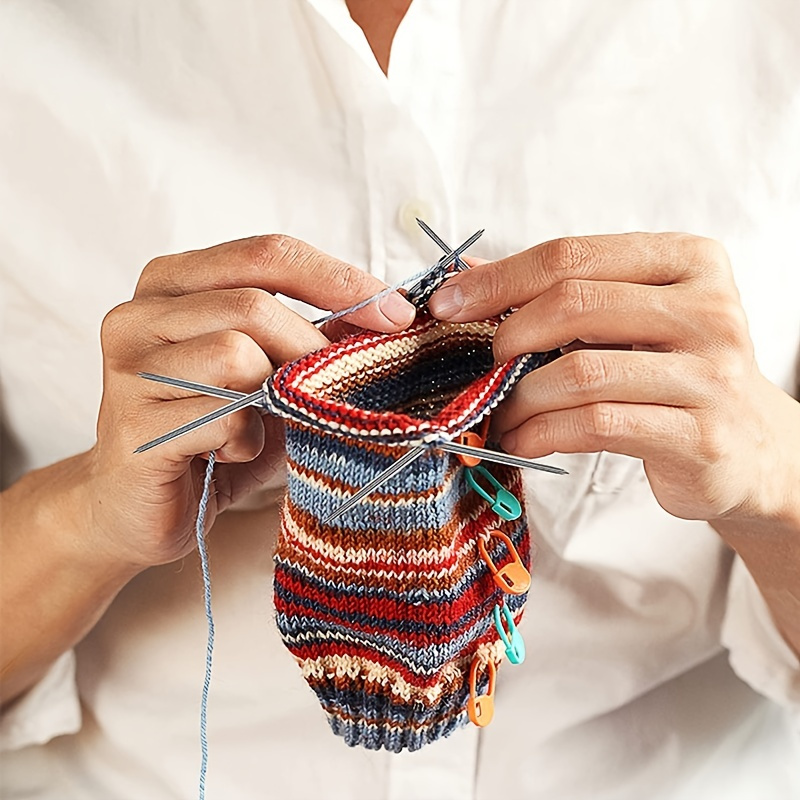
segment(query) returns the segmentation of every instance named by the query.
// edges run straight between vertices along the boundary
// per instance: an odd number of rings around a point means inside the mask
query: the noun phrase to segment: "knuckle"
[[[480,271],[480,280],[470,282],[468,295],[466,299],[468,304],[480,304],[508,296],[509,291],[507,271],[497,266],[487,266]]]
[[[714,298],[707,312],[707,319],[712,327],[715,338],[727,345],[738,348],[749,341],[748,325],[745,312],[740,302],[726,294]]]
[[[234,378],[249,374],[253,361],[252,340],[246,334],[230,329],[219,334],[212,346],[209,355],[217,373],[223,375],[227,379]]]
[[[548,265],[552,276],[557,279],[565,279],[580,273],[583,266],[593,255],[592,248],[587,239],[580,237],[567,237],[547,242],[544,246],[543,259]]]
[[[596,403],[586,407],[580,418],[581,434],[592,444],[599,447],[619,439],[625,432],[625,421],[621,413],[615,406],[604,403]]]
[[[728,441],[722,429],[722,425],[715,418],[705,423],[699,436],[698,453],[701,460],[708,464],[714,464],[719,462],[725,458],[728,448]]]
[[[332,261],[324,266],[324,270],[325,274],[324,279],[328,285],[332,285],[345,296],[354,296],[357,294],[363,293],[366,287],[366,275],[359,270],[342,262]]]
[[[607,368],[602,356],[597,352],[589,350],[578,350],[565,357],[569,366],[566,379],[568,392],[583,396],[593,394],[607,383],[609,378]]]
[[[697,259],[703,264],[709,266],[714,265],[727,267],[729,264],[729,258],[725,247],[718,241],[714,239],[703,237],[692,237],[692,242]]]
[[[156,277],[164,273],[168,266],[170,261],[170,256],[159,256],[150,260],[145,266],[140,275],[137,285],[136,291],[138,292],[150,284],[155,282]]]
[[[586,283],[580,280],[574,279],[566,279],[558,284],[557,293],[557,298],[559,309],[563,314],[571,316],[581,315],[589,310],[590,306],[590,293],[587,289]]]
[[[105,316],[101,324],[100,338],[103,352],[107,354],[113,350],[119,342],[124,340],[130,324],[128,319],[130,315],[130,308],[131,304],[130,301],[119,305],[110,310]]]
[[[245,327],[250,326],[255,321],[262,323],[268,323],[273,312],[271,298],[268,292],[261,289],[248,287],[233,290],[231,297],[231,315],[233,320]]]
[[[722,304],[720,311],[723,330],[729,340],[738,344],[748,340],[748,324],[745,312],[741,304],[737,300],[729,299]]]
[[[301,249],[301,243],[297,240],[284,234],[268,234],[255,237],[251,240],[251,249],[250,258],[257,268],[267,270],[272,269],[278,262],[295,260],[300,255]]]
[[[717,356],[714,360],[712,380],[712,389],[715,395],[714,401],[718,402],[732,394],[738,392],[748,374],[748,370],[744,362],[739,358]]]

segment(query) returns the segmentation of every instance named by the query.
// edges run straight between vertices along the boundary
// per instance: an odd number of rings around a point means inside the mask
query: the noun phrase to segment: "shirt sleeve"
[[[25,694],[11,705],[0,721],[0,751],[18,750],[31,745],[43,744],[57,736],[74,733],[80,729],[82,717],[75,677],[75,656],[73,651],[68,651],[56,660],[42,679]]]
[[[800,660],[784,639],[774,622],[768,607],[754,580],[741,559],[737,557],[734,562],[729,585],[727,609],[722,628],[722,643],[728,650],[731,667],[737,675],[757,692],[792,711],[800,732]]]

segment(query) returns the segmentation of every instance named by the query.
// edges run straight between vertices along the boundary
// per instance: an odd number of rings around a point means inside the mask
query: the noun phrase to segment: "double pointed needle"
[[[138,373],[142,378],[211,396],[235,401],[223,407],[139,447],[135,452],[142,452],[190,431],[201,425],[219,418],[249,405],[261,405],[263,394],[262,389],[249,395],[237,391],[196,382],[149,373]],[[538,470],[554,474],[569,474],[563,469],[506,453],[474,447],[450,441],[439,441],[432,444],[434,448],[453,453],[471,456],[505,465]],[[416,446],[347,501],[348,502],[333,515],[337,516],[350,508],[395,474],[422,455],[428,447]],[[413,458],[408,457],[413,453]]]
[[[452,249],[449,245],[436,234],[423,220],[416,218],[417,225],[446,253],[449,253]],[[461,271],[468,269],[468,266],[459,258],[455,258],[455,264],[456,268]]]
[[[423,455],[427,450],[427,446],[415,446],[398,459],[389,467],[379,474],[341,505],[322,519],[322,523],[326,524],[345,513],[374,491]]]
[[[134,452],[140,453],[167,442],[237,411],[252,405],[260,405],[263,398],[263,388],[248,395],[215,387],[211,387],[177,379],[172,379],[148,373],[139,373],[141,377],[167,384],[227,399],[235,396],[239,398],[218,409],[164,434],[138,447]]]

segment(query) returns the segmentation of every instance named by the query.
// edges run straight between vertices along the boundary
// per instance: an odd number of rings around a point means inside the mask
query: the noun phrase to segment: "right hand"
[[[273,296],[276,292],[331,310],[343,309],[382,290],[383,282],[289,237],[274,235],[235,241],[205,250],[158,258],[145,267],[132,300],[113,309],[103,322],[104,387],[95,446],[88,454],[87,505],[90,511],[91,547],[137,570],[186,556],[195,546],[194,525],[206,463],[202,456],[216,450],[219,463],[207,516],[209,526],[220,511],[267,480],[283,456],[282,424],[250,407],[142,453],[134,454],[136,446],[221,406],[222,400],[196,395],[139,378],[137,372],[150,372],[211,384],[248,393],[257,389],[276,366],[329,344],[320,331]],[[396,292],[350,316],[348,320],[366,328],[387,332],[400,331],[414,320],[414,308]]]

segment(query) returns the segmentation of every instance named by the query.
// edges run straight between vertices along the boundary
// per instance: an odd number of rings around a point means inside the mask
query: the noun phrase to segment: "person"
[[[199,709],[206,631],[192,530],[207,452],[218,452],[209,541],[217,637],[210,707],[208,797],[385,798],[709,798],[781,800],[800,795],[800,409],[791,396],[799,337],[800,13],[792,1],[595,3],[285,0],[270,3],[33,1],[0,8],[3,332],[0,354],[5,436],[2,553],[4,798],[187,798],[196,795]],[[505,450],[564,466],[570,476],[525,475],[535,566],[525,622],[527,661],[500,671],[495,719],[485,730],[470,726],[414,754],[348,750],[328,729],[316,700],[279,640],[271,614],[270,583],[282,479],[281,426],[250,409],[136,456],[136,446],[219,405],[216,401],[140,380],[146,370],[251,392],[278,365],[326,344],[307,308],[343,309],[435,261],[437,250],[415,227],[421,216],[452,243],[485,226],[473,269],[448,282],[430,302],[438,318],[464,322],[515,308],[494,339],[496,359],[563,346],[564,356],[527,377],[492,420]],[[401,330],[414,312],[396,292],[347,320],[380,331]]]

